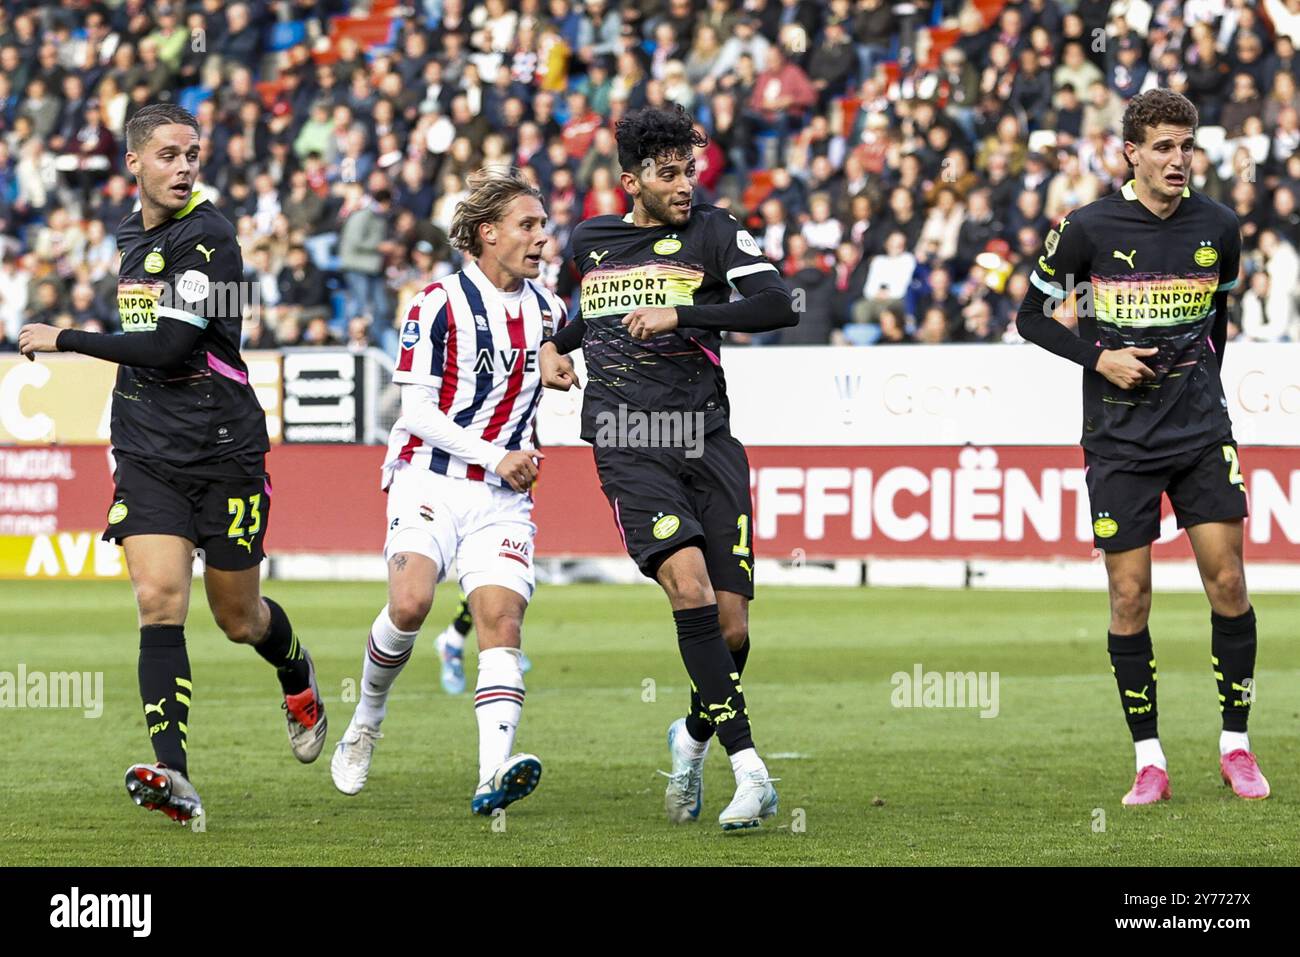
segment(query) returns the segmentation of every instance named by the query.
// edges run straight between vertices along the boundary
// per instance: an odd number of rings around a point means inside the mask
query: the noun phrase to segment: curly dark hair
[[[630,113],[618,121],[616,128],[619,163],[625,172],[637,173],[649,162],[672,158],[690,158],[693,148],[706,146],[708,139],[694,128],[690,114],[678,103],[669,108],[656,108],[648,107]]]
[[[1131,99],[1124,113],[1122,121],[1122,134],[1124,141],[1140,144],[1144,142],[1146,130],[1162,124],[1190,127],[1195,131],[1199,122],[1198,110],[1186,96],[1170,90],[1157,88],[1140,94]]]

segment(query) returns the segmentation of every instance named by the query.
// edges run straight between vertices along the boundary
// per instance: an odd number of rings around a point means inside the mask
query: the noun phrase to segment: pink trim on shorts
[[[698,346],[715,366],[720,366],[720,359],[718,355],[700,343],[696,338],[693,337],[689,340]]]
[[[625,552],[627,549],[627,543],[626,538],[621,521],[618,498],[614,502],[614,510],[616,523]]]
[[[249,384],[247,374],[231,366],[209,351],[207,357],[209,369],[217,374],[245,385]]]

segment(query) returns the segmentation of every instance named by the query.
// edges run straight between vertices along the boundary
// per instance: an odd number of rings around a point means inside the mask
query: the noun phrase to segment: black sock
[[[705,742],[713,736],[714,728],[704,707],[697,690],[692,682],[689,711],[685,719],[686,730],[696,742]],[[750,642],[748,636],[740,649],[731,651],[736,673],[742,676],[750,649]]]
[[[187,725],[192,691],[191,674],[182,625],[152,625],[141,627],[138,678],[146,722],[157,762],[188,776],[187,757]]]
[[[721,634],[717,604],[674,611],[680,651],[693,687],[697,690],[702,706],[698,712],[707,716],[729,755],[753,747],[747,711],[735,661]]]
[[[1212,612],[1212,661],[1217,682],[1223,730],[1246,733],[1251,703],[1254,695],[1253,676],[1257,645],[1256,616],[1251,608],[1240,617],[1230,618]]]
[[[452,623],[456,631],[463,637],[468,635],[473,626],[473,621],[467,599],[462,599],[457,614]]]
[[[1108,633],[1108,648],[1126,720],[1134,742],[1157,737],[1157,674],[1149,629],[1145,627],[1139,633],[1127,636]]]
[[[285,612],[274,600],[264,598],[270,612],[270,623],[267,635],[261,643],[255,646],[258,654],[275,667],[284,695],[298,694],[307,689],[310,682],[306,658]]]

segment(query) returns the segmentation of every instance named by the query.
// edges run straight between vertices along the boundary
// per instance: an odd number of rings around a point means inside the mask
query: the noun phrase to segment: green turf
[[[715,818],[731,792],[731,774],[720,748],[710,754],[701,822],[670,827],[662,811],[665,728],[685,708],[685,681],[663,596],[650,587],[542,587],[528,615],[525,644],[534,662],[519,746],[543,756],[545,772],[538,792],[508,810],[503,833],[468,812],[477,756],[472,702],[441,693],[431,639],[453,612],[454,589],[443,588],[428,627],[398,684],[368,787],[353,799],[337,794],[329,780],[328,755],[351,714],[343,683],[358,679],[366,629],[385,597],[382,584],[271,583],[266,591],[285,605],[316,661],[331,720],[328,748],[316,764],[302,767],[289,755],[273,673],[254,653],[222,639],[196,589],[188,635],[196,691],[189,729],[192,772],[207,809],[207,831],[195,834],[131,805],[121,784],[126,765],[151,758],[136,693],[135,614],[126,584],[0,584],[0,670],[104,671],[106,706],[98,721],[58,710],[0,710],[0,864],[607,864],[1292,864],[1299,826],[1300,596],[1260,596],[1261,650],[1253,744],[1275,789],[1271,801],[1250,803],[1234,799],[1217,778],[1217,701],[1209,661],[1208,609],[1199,595],[1158,595],[1152,625],[1159,661],[1162,735],[1171,764],[1174,801],[1154,808],[1124,809],[1118,802],[1132,778],[1131,750],[1105,652],[1105,598],[1094,594],[766,588],[752,610],[753,652],[744,682],[758,744],[780,782],[781,812],[759,831],[724,837]],[[889,677],[920,662],[927,670],[999,672],[1000,714],[984,720],[973,710],[896,709]]]

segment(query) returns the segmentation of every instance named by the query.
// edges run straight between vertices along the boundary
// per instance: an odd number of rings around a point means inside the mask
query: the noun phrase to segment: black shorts
[[[257,566],[264,556],[263,544],[269,520],[271,488],[263,454],[257,454],[215,463],[182,467],[118,455],[116,460],[114,501],[109,509],[103,540],[120,544],[127,536],[148,534],[180,536],[202,549],[205,564],[218,570],[237,571]]]
[[[1149,545],[1160,536],[1161,494],[1168,493],[1179,529],[1203,523],[1240,519],[1248,515],[1246,489],[1235,441],[1231,439],[1152,463],[1139,463],[1110,460],[1085,451],[1086,477],[1092,513],[1095,546],[1107,552],[1118,552]]]
[[[698,457],[688,457],[686,448],[640,448],[595,446],[595,459],[599,477],[626,549],[646,577],[655,578],[661,562],[681,547],[695,544],[702,549],[713,588],[752,598],[754,558],[749,466],[744,447],[723,427],[703,436]]]

